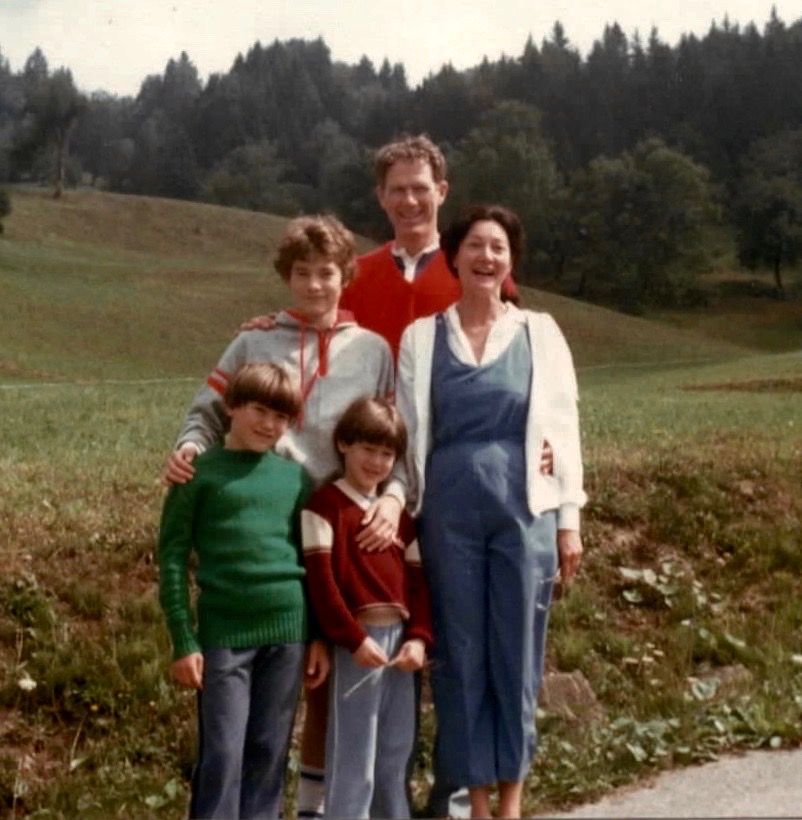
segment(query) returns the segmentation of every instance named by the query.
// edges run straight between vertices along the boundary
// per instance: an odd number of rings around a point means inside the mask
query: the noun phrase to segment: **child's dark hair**
[[[234,375],[229,382],[223,397],[225,405],[230,409],[235,409],[251,402],[257,402],[277,412],[285,414],[293,419],[298,416],[302,403],[301,393],[297,385],[284,368],[270,363],[254,362],[243,365]]]
[[[375,398],[365,396],[352,402],[338,421],[333,434],[335,445],[340,444],[350,445],[357,443],[366,443],[390,448],[394,451],[396,460],[404,456],[407,446],[407,430],[403,418],[391,402],[385,399]]]

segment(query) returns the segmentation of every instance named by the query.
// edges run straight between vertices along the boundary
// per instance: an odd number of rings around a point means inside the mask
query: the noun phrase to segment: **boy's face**
[[[252,401],[234,408],[225,408],[231,422],[230,432],[226,441],[226,448],[234,450],[247,450],[263,453],[273,448],[277,441],[286,431],[291,421],[289,416],[258,402]]]
[[[376,191],[381,206],[393,226],[396,242],[412,254],[435,239],[437,232],[437,219],[439,207],[444,203],[449,184],[444,180],[438,182],[434,180],[431,164],[424,159],[397,160],[389,169],[383,183]]]
[[[329,327],[334,323],[343,287],[342,272],[337,263],[330,258],[319,254],[314,254],[306,259],[300,259],[293,262],[288,282],[292,296],[293,308],[304,316],[313,325]]]
[[[345,478],[354,488],[366,495],[372,495],[376,493],[377,486],[389,476],[395,461],[395,451],[389,447],[362,442],[356,442],[352,444],[345,444],[338,441],[337,446],[343,457]]]

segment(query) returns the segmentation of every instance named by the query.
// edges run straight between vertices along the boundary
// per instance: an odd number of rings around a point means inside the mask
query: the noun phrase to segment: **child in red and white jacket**
[[[344,477],[316,491],[302,512],[302,538],[310,595],[321,629],[334,646],[326,743],[326,816],[335,818],[410,817],[406,789],[406,765],[413,745],[415,716],[413,672],[421,668],[432,642],[430,602],[413,523],[406,514],[402,516],[397,545],[383,551],[365,551],[356,541],[365,511],[376,497],[378,485],[388,477],[396,460],[406,452],[407,433],[402,418],[387,400],[364,397],[351,404],[334,429],[335,444],[343,459]]]

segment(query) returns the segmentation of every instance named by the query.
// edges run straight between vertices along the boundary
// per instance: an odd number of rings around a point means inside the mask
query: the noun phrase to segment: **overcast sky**
[[[531,0],[237,0],[0,0],[0,52],[17,72],[37,45],[43,50],[52,69],[65,65],[72,70],[76,83],[83,91],[104,90],[117,94],[135,94],[147,74],[162,73],[168,60],[186,50],[205,81],[209,73],[229,70],[236,56],[258,41],[265,45],[276,39],[323,37],[334,59],[354,64],[365,54],[378,66],[384,58],[404,64],[411,85],[449,61],[460,70],[479,63],[483,57],[519,56],[530,33],[537,44],[549,34],[556,19],[561,21],[571,43],[585,55],[607,23],[618,22],[629,37],[637,30],[645,41],[654,25],[663,41],[674,46],[682,33],[706,34],[713,19],[721,23],[726,16],[743,27],[753,20],[761,31],[771,12],[772,0],[580,0],[552,3]],[[801,0],[776,0],[777,14],[787,25],[802,17]]]

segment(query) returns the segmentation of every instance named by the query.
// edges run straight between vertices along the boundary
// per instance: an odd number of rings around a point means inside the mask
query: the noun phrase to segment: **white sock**
[[[300,766],[297,796],[297,818],[323,818],[325,789],[324,776],[324,770],[319,768],[303,764]]]

